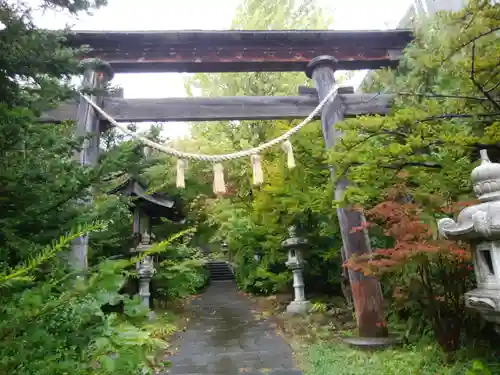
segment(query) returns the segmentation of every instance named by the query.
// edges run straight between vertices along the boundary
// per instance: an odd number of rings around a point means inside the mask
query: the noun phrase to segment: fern
[[[61,236],[58,240],[47,246],[37,254],[31,257],[23,263],[12,269],[0,273],[0,287],[4,287],[13,281],[33,281],[33,277],[25,274],[27,274],[35,269],[45,262],[53,258],[62,251],[67,249],[68,244],[73,240],[94,231],[105,229],[106,225],[104,222],[96,222],[94,223],[80,226],[74,230],[65,235]]]
[[[326,304],[322,302],[316,301],[317,302],[313,302],[310,309],[310,312],[314,312],[324,314],[327,310],[327,304]]]

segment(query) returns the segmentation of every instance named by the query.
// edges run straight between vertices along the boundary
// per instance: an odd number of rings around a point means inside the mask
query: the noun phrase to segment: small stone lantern
[[[304,261],[301,251],[308,247],[308,240],[296,236],[296,228],[292,226],[289,229],[289,238],[282,242],[282,247],[288,251],[288,259],[285,265],[292,270],[293,276],[294,299],[287,307],[286,311],[290,314],[308,314],[310,307],[310,302],[305,299],[305,294],[303,276]]]
[[[220,246],[222,254],[225,257],[227,257],[229,252],[229,248],[227,242],[225,241],[223,241]]]
[[[143,258],[136,264],[136,268],[139,279],[139,296],[141,300],[141,304],[146,307],[150,309],[150,286],[151,280],[155,272],[154,264],[152,256],[148,255]],[[146,231],[143,235],[140,243],[135,249],[136,252],[144,252],[148,251],[151,247],[151,237]]]
[[[437,224],[441,236],[454,240],[464,240],[472,244],[474,269],[477,282],[477,288],[465,294],[466,305],[479,311],[486,321],[493,323],[500,329],[500,164],[490,162],[486,150],[481,150],[481,165],[472,170],[471,177],[474,191],[481,203],[466,208],[460,212],[456,222],[449,218],[440,219]]]

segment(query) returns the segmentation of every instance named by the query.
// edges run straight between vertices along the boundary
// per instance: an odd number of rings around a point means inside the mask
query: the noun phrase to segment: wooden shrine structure
[[[131,249],[132,253],[138,253],[142,251],[148,251],[154,243],[155,236],[153,230],[153,225],[161,222],[161,218],[165,218],[177,222],[181,221],[183,217],[175,200],[159,193],[147,193],[145,186],[135,179],[129,177],[123,182],[108,193],[122,195],[132,198],[131,206],[131,210],[133,214],[133,234],[134,242]],[[151,307],[150,288],[151,280],[155,272],[154,263],[154,257],[147,255],[136,264],[138,279],[137,291],[139,295],[141,302],[145,307]]]
[[[141,234],[145,232],[151,233],[152,225],[157,224],[161,222],[161,218],[165,218],[174,222],[180,222],[184,217],[180,210],[176,201],[172,198],[156,192],[148,193],[146,187],[135,179],[130,177],[109,192],[109,194],[114,194],[123,195],[132,198],[131,207],[134,217],[134,234]]]
[[[91,49],[84,64],[84,88],[101,89],[112,79],[114,73],[169,72],[303,72],[310,78],[314,88],[300,88],[297,96],[277,97],[167,98],[161,99],[127,99],[114,97],[92,96],[92,100],[118,121],[138,122],[143,121],[190,121],[272,119],[306,117],[330,93],[335,83],[334,74],[336,70],[374,69],[397,66],[403,51],[412,38],[411,32],[406,30],[376,31],[233,31],[110,32],[84,31],[71,34],[67,40],[68,46],[79,47],[87,44]],[[351,270],[349,276],[360,337],[364,345],[372,339],[372,344],[380,344],[388,335],[383,312],[380,285],[376,279]],[[344,88],[331,97],[321,111],[321,124],[326,147],[333,147],[343,135],[335,127],[335,123],[348,116],[376,114],[383,115],[387,113],[391,99],[388,95],[358,94]],[[81,99],[61,105],[41,116],[40,121],[56,123],[67,120],[77,120],[77,135],[91,135],[76,158],[83,164],[90,165],[97,163],[100,132],[107,128],[107,123],[99,118],[89,104]],[[371,249],[367,232],[351,230],[364,226],[365,220],[361,213],[348,207],[337,208],[345,258],[370,253]],[[83,268],[86,263],[87,238],[81,238],[72,245],[75,259]],[[340,198],[349,183],[344,177],[336,181],[335,198]],[[334,166],[329,166],[333,176]]]

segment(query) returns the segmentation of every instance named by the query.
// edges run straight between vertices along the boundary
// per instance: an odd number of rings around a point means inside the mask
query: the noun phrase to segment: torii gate
[[[411,32],[406,30],[376,31],[205,31],[109,32],[83,31],[68,36],[67,43],[73,47],[88,45],[93,49],[86,57],[99,59],[98,63],[89,60],[85,61],[84,86],[92,89],[104,87],[112,78],[114,73],[167,72],[240,72],[303,71],[312,79],[315,89],[299,88],[299,95],[290,97],[169,98],[161,99],[129,99],[94,96],[92,99],[118,121],[136,122],[143,121],[198,121],[298,118],[307,116],[328,94],[335,83],[334,74],[336,70],[374,69],[397,66],[402,51],[412,39]],[[390,95],[355,94],[344,88],[330,99],[321,112],[322,128],[326,147],[333,147],[342,135],[333,126],[345,117],[366,114],[386,114],[391,100]],[[377,339],[388,335],[382,308],[382,298],[379,281],[349,269],[349,276],[360,337]],[[99,150],[99,135],[108,125],[83,101],[65,103],[40,117],[43,122],[57,122],[76,119],[78,135],[91,134],[91,141],[85,144],[78,158],[84,164],[92,165],[96,163]],[[367,231],[351,231],[356,227],[362,227],[364,220],[362,214],[347,207],[337,208],[345,258],[371,252]],[[83,268],[86,264],[87,240],[83,238],[74,244],[73,255]],[[335,198],[341,197],[348,183],[344,178],[335,187]]]

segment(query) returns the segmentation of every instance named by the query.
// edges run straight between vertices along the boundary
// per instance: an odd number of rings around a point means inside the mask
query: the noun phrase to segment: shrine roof
[[[121,194],[132,197],[136,197],[136,204],[143,208],[150,217],[164,217],[174,221],[178,221],[183,218],[175,201],[175,200],[163,194],[153,192],[150,194],[147,193],[147,189],[141,184],[133,178],[129,178],[110,191],[109,194]]]

